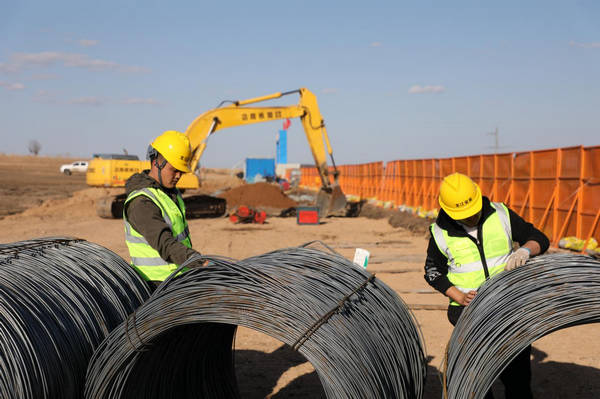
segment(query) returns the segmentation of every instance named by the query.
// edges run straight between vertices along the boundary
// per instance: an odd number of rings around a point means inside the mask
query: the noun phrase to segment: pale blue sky
[[[120,152],[123,148],[142,157],[151,138],[168,129],[184,130],[198,115],[225,100],[237,100],[305,87],[316,93],[338,164],[464,155],[493,152],[494,137],[485,134],[498,128],[503,152],[570,146],[600,144],[600,3],[596,1],[416,1],[412,2],[302,1],[203,2],[111,1],[5,1],[0,2],[0,152],[26,154],[29,139],[41,141],[43,155],[68,154],[86,159],[96,152]],[[210,140],[201,164],[210,167],[228,167],[249,156],[275,156],[275,136],[282,123],[275,122],[217,132]],[[292,121],[289,136],[288,161],[313,162],[298,119]],[[266,104],[296,104],[297,97],[288,96],[285,100]]]

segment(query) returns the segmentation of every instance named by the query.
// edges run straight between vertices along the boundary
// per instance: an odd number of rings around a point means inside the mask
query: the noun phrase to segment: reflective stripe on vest
[[[485,274],[479,251],[476,245],[470,237],[463,236],[459,237],[451,236],[435,222],[430,230],[439,249],[448,258],[448,278],[455,287],[465,293],[479,288],[485,281]],[[485,257],[489,275],[491,277],[503,271],[512,250],[512,235],[509,212],[504,204],[496,202],[490,204],[496,211],[487,218],[482,227],[483,252]],[[451,305],[459,305],[459,304],[451,300]]]
[[[129,250],[132,265],[145,280],[163,281],[179,266],[173,263],[169,263],[160,257],[159,252],[152,248],[144,237],[132,227],[128,221],[124,211],[125,233],[126,243]],[[177,202],[179,206],[166,194],[161,190],[150,188],[145,188],[131,192],[124,203],[126,203],[139,196],[144,196],[152,200],[155,205],[159,208],[165,222],[169,227],[175,239],[191,249],[191,241],[189,235],[189,230],[185,216],[185,205],[180,195],[177,196]]]

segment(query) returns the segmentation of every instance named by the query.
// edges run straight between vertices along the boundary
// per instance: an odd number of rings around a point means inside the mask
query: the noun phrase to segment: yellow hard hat
[[[478,185],[466,175],[459,173],[454,173],[444,178],[440,186],[439,203],[442,209],[454,220],[460,220],[468,218],[478,213],[482,208],[482,198],[481,191]]]
[[[157,151],[176,169],[186,173],[191,172],[189,164],[191,157],[191,148],[189,138],[184,134],[180,132],[171,130],[165,132],[159,136],[152,142],[151,146]]]

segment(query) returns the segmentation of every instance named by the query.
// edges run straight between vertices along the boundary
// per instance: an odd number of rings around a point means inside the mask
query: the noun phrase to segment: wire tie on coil
[[[313,244],[318,243],[325,247],[327,249],[334,254],[341,256],[341,254],[340,253],[336,251],[331,247],[321,240],[314,240],[305,243],[299,246],[301,248],[308,248]]]
[[[367,286],[367,284],[373,281],[375,277],[375,274],[371,274],[367,280],[366,280],[359,286],[340,300],[338,304],[319,319],[308,329],[304,332],[296,342],[292,345],[292,349],[296,351],[324,324],[328,321],[328,319],[340,309],[351,296],[363,289]]]
[[[130,345],[134,350],[137,350],[135,346],[133,344],[129,335],[129,326],[128,328],[129,318],[131,316],[128,316],[125,320],[125,334]],[[135,314],[135,311],[134,312]]]
[[[146,346],[150,346],[142,340],[137,328],[136,315],[137,311],[133,311],[133,313],[125,319],[125,332],[128,341],[135,352],[143,352],[147,351]],[[131,339],[129,332],[129,320],[131,316],[133,319],[133,329],[137,338],[141,345],[138,347],[136,347]]]
[[[80,242],[85,240],[83,240],[78,238],[67,238],[63,239],[58,239],[54,240],[55,244],[55,248],[59,248],[58,244],[67,245],[71,245],[71,244]]]

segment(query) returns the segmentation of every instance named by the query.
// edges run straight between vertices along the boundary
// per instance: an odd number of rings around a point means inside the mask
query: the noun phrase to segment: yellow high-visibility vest
[[[440,251],[446,256],[448,264],[448,278],[452,284],[465,293],[479,288],[486,280],[482,258],[478,246],[470,237],[464,236],[459,237],[451,236],[435,222],[431,227],[431,232]],[[495,202],[490,205],[496,210],[484,222],[482,228],[483,251],[489,275],[491,277],[503,271],[512,250],[512,236],[509,213],[507,208],[503,203]],[[457,302],[450,300],[451,305],[460,306]]]
[[[125,233],[126,243],[129,250],[132,265],[136,270],[145,280],[162,281],[166,279],[173,271],[177,269],[178,265],[173,263],[169,263],[160,257],[158,251],[151,247],[143,236],[133,228],[128,221],[124,211]],[[183,200],[180,195],[176,196],[179,206],[165,193],[161,190],[153,188],[144,188],[131,192],[128,196],[125,202],[125,206],[133,199],[139,196],[145,196],[152,200],[159,208],[165,221],[170,228],[174,238],[178,241],[190,248],[192,247],[189,235],[189,230],[187,222],[185,218],[185,205]]]

